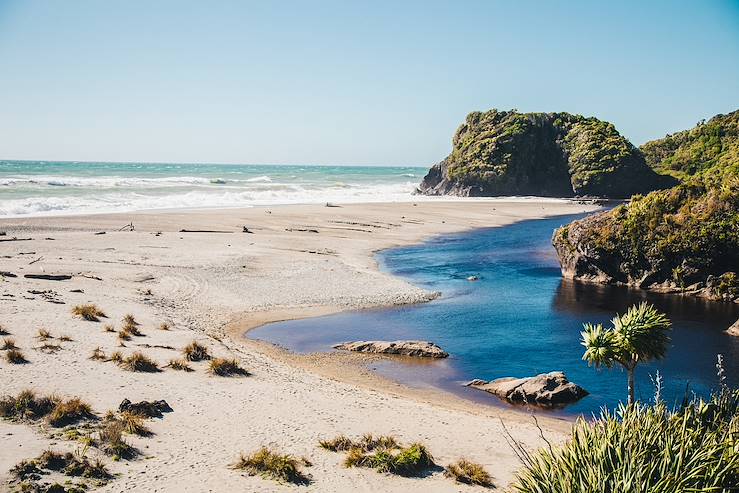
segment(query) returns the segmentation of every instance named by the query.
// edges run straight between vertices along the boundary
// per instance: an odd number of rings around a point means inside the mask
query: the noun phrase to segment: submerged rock
[[[426,341],[353,341],[332,346],[336,349],[367,353],[399,355],[417,357],[440,358],[444,358],[448,357],[448,353],[434,343]]]
[[[544,406],[557,406],[575,402],[588,394],[586,390],[576,384],[569,381],[563,372],[556,371],[523,378],[506,377],[490,381],[477,379],[470,381],[466,385],[495,395],[511,403],[526,403]]]
[[[728,328],[726,332],[730,335],[735,336],[739,336],[739,318],[737,321]]]

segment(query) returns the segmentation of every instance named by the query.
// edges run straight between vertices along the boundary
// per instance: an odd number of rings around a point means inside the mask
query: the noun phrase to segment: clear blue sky
[[[739,0],[594,2],[588,1],[258,1],[71,1],[0,0],[0,158],[12,159],[333,164],[433,164],[450,151],[452,133],[469,111],[493,108],[527,111],[568,111],[610,120],[636,144],[694,125],[700,119],[739,108]]]

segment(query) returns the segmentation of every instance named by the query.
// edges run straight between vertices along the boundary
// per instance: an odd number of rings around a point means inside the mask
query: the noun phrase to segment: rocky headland
[[[431,168],[418,188],[418,193],[432,195],[483,196],[527,195],[565,197],[585,196],[609,198],[626,198],[636,193],[643,193],[675,185],[675,179],[654,172],[648,165],[642,152],[621,135],[611,123],[594,118],[566,113],[521,113],[514,111],[493,111],[470,113],[454,135],[452,152],[448,157]]]
[[[691,129],[646,144],[641,148],[651,167],[681,177],[681,182],[673,188],[635,196],[628,203],[611,210],[576,221],[555,231],[553,239],[564,277],[584,281],[611,284],[618,284],[669,292],[685,293],[722,301],[739,302],[739,148],[739,110],[727,115],[719,115]]]

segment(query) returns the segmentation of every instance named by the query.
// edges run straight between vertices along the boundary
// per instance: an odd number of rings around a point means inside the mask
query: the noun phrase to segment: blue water
[[[596,412],[601,406],[613,407],[626,396],[626,376],[621,370],[595,370],[581,360],[580,331],[584,322],[609,322],[613,315],[642,300],[648,300],[667,313],[673,322],[672,344],[664,361],[640,365],[637,370],[637,397],[651,399],[654,391],[650,378],[658,369],[664,379],[663,397],[669,402],[680,401],[688,388],[703,395],[716,385],[716,353],[724,353],[729,384],[739,384],[739,340],[722,332],[739,317],[739,305],[714,303],[687,297],[660,295],[639,290],[582,284],[563,280],[550,240],[553,229],[580,216],[568,216],[542,220],[527,221],[504,227],[438,237],[418,245],[388,250],[378,255],[382,268],[427,289],[443,292],[441,299],[420,305],[344,313],[325,317],[276,323],[251,331],[249,337],[266,340],[300,353],[330,351],[333,344],[350,340],[387,339],[419,339],[435,341],[452,355],[446,361],[414,362],[393,360],[372,366],[377,372],[414,386],[440,388],[479,402],[501,405],[495,397],[461,385],[472,378],[492,379],[507,376],[525,376],[561,369],[573,380],[592,394],[561,412],[567,414]],[[475,283],[465,280],[470,275],[481,276]]]
[[[62,162],[0,160],[0,217],[11,217],[58,214],[114,212],[159,209],[217,207],[241,207],[259,205],[328,202],[382,202],[412,200],[411,194],[428,169],[419,167],[258,165]]]

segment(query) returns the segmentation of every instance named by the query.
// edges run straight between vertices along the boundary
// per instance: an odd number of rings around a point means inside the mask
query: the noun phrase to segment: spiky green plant
[[[572,438],[562,446],[542,450],[532,455],[524,452],[520,454],[526,465],[517,475],[513,488],[520,493],[572,493],[629,492],[671,493],[694,492],[726,492],[739,490],[739,391],[724,388],[707,400],[695,398],[670,411],[663,403],[622,405],[614,412],[604,410],[595,421],[589,422],[581,418],[573,426]]]
[[[264,446],[249,456],[241,454],[238,460],[231,467],[234,469],[244,470],[250,475],[258,475],[281,482],[288,482],[296,484],[306,484],[310,482],[310,478],[301,471],[299,467],[299,460],[290,455],[277,453],[265,447]]]
[[[609,368],[618,363],[628,372],[628,404],[634,403],[634,375],[638,363],[665,357],[670,340],[668,333],[671,328],[671,323],[665,314],[658,311],[650,304],[644,302],[630,307],[624,315],[616,315],[612,321],[613,328],[605,328],[600,324],[584,324],[581,343],[586,348],[582,358],[596,367],[604,366]]]

